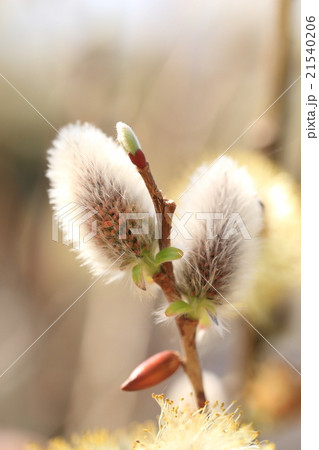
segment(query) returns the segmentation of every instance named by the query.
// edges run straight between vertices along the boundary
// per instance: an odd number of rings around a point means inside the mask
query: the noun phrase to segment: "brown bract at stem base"
[[[184,355],[182,362],[184,370],[190,380],[194,390],[198,408],[204,407],[206,400],[203,385],[201,368],[196,347],[196,333],[198,321],[188,319],[183,316],[179,316],[176,321],[181,338]],[[165,199],[157,186],[150,170],[149,164],[148,163],[142,168],[137,168],[146,185],[152,199],[156,213],[161,214],[161,238],[158,245],[162,249],[170,246],[170,237],[172,218],[176,205],[172,200]],[[165,262],[162,266],[162,270],[153,276],[153,280],[160,286],[168,301],[173,302],[181,299],[181,294],[177,288],[174,275],[172,262]]]

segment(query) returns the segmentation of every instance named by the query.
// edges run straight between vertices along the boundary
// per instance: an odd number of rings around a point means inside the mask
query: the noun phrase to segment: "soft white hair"
[[[71,211],[82,212],[82,216],[86,211],[88,217],[81,226],[81,241],[78,249],[80,257],[84,264],[88,264],[95,275],[101,275],[112,265],[113,271],[128,263],[136,261],[143,249],[147,249],[154,245],[154,222],[150,221],[149,233],[141,235],[128,235],[126,239],[119,239],[119,213],[147,213],[154,218],[154,208],[150,197],[143,181],[124,151],[114,140],[92,125],[76,123],[68,125],[60,130],[52,146],[48,151],[48,167],[47,176],[50,182],[49,197],[55,213],[61,224],[68,242],[72,242],[72,236],[74,221]],[[82,237],[89,233],[93,234],[93,227],[96,232],[94,236],[85,243]]]
[[[171,244],[185,251],[182,260],[174,261],[175,275],[180,291],[186,296],[211,299],[217,307],[226,303],[225,299],[231,302],[242,294],[242,290],[251,277],[254,269],[254,262],[259,246],[258,236],[263,226],[263,207],[257,196],[252,180],[244,168],[239,168],[231,158],[223,156],[210,166],[204,166],[197,170],[192,179],[189,187],[182,196],[177,211],[180,218],[185,213],[193,213],[185,225],[191,238],[184,237],[180,232]],[[207,213],[207,218],[212,218],[211,213],[217,213],[222,214],[222,219],[214,219],[213,224],[213,234],[208,238],[207,231],[212,231],[204,220],[196,217],[196,213]],[[236,221],[243,232],[233,232]]]

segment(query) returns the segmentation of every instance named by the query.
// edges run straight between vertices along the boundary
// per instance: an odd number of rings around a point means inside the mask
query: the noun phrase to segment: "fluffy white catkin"
[[[119,269],[123,265],[136,262],[143,250],[149,250],[154,242],[154,222],[147,219],[149,227],[149,233],[135,234],[131,232],[130,228],[141,229],[140,220],[131,220],[127,222],[127,233],[125,239],[120,239],[119,228],[122,213],[147,213],[154,218],[153,205],[143,181],[124,151],[112,138],[106,136],[102,131],[87,123],[83,124],[77,123],[62,128],[48,153],[48,167],[47,176],[50,182],[49,197],[56,216],[64,230],[66,240],[70,243],[74,240],[75,210],[83,221],[80,228],[79,249],[79,256],[84,264],[88,264],[94,274],[99,275],[103,273],[113,264],[112,270]]]
[[[239,168],[231,158],[223,156],[210,167],[201,167],[194,175],[190,187],[181,198],[178,208],[177,213],[180,218],[186,213],[192,214],[185,226],[190,236],[178,232],[171,244],[184,250],[184,258],[174,262],[175,273],[178,285],[180,289],[186,297],[210,299],[217,307],[226,303],[222,296],[231,302],[240,294],[252,275],[254,267],[254,262],[259,246],[258,236],[263,226],[263,207],[257,196],[252,180],[244,168]]]

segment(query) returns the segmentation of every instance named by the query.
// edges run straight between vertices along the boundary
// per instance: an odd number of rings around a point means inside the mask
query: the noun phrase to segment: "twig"
[[[195,341],[196,333],[198,322],[197,320],[193,320],[187,319],[183,316],[179,316],[176,320],[179,330],[181,336],[184,354],[187,356],[184,359],[183,364],[184,370],[188,376],[193,386],[196,397],[197,404],[200,409],[205,406],[206,399],[203,386],[201,369]]]
[[[184,355],[182,363],[185,372],[189,378],[193,387],[198,407],[203,408],[206,400],[203,385],[202,374],[195,341],[198,321],[188,319],[184,316],[179,316],[176,321],[181,338]],[[170,246],[170,237],[172,217],[176,207],[174,202],[164,198],[161,192],[158,188],[150,170],[149,164],[148,163],[142,168],[136,167],[143,179],[152,199],[156,213],[161,221],[161,229],[162,233],[159,242],[160,250]],[[173,302],[182,298],[176,286],[172,262],[165,262],[162,266],[162,270],[153,276],[154,281],[160,286],[168,301]]]
[[[150,170],[148,161],[143,168],[138,168],[139,173],[143,179],[146,186],[152,199],[154,206],[156,212],[162,220],[161,229],[161,238],[159,242],[160,249],[162,249],[170,246],[170,236],[172,216],[176,208],[176,204],[172,200],[164,199],[162,193],[158,188]]]

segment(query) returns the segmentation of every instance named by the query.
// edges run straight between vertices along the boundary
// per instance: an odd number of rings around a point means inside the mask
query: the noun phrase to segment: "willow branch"
[[[201,368],[196,346],[196,333],[198,321],[188,319],[184,316],[180,316],[175,320],[181,337],[182,345],[184,356],[182,361],[184,370],[190,380],[194,390],[198,407],[203,408],[206,400],[203,385]],[[161,229],[161,237],[159,240],[159,247],[162,249],[170,246],[170,235],[173,215],[176,207],[174,202],[163,197],[162,193],[158,188],[150,170],[149,164],[147,163],[143,168],[137,168],[147,188],[152,199],[157,216],[160,221]],[[162,270],[153,276],[154,281],[160,286],[168,301],[173,302],[182,298],[177,288],[174,275],[172,262],[165,262],[162,266]]]

